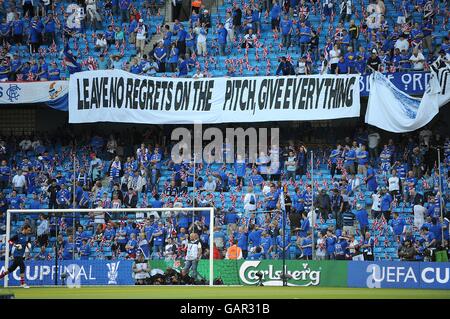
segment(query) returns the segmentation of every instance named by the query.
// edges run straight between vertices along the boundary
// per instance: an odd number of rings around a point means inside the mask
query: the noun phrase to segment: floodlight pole
[[[73,156],[73,196],[72,205],[75,210],[76,208],[76,164],[77,159],[76,156],[76,151],[74,151]],[[73,237],[75,234],[75,212],[73,212],[72,217],[72,227]],[[75,258],[75,249],[73,249],[72,259],[74,260]]]
[[[9,264],[9,249],[10,251],[9,243],[10,239],[11,223],[11,215],[8,209],[7,213],[7,217],[6,233],[5,258],[5,262],[4,267],[5,265],[5,272],[8,268]],[[6,275],[4,278],[4,286],[5,288],[8,287],[8,280],[9,275]]]
[[[282,219],[283,236],[282,240],[283,244],[283,266],[282,264],[283,270],[283,286],[287,286],[286,269],[286,211],[285,207],[281,207]],[[283,204],[285,199],[285,197],[284,199],[285,194],[283,190],[282,194],[283,198]]]
[[[56,211],[55,213],[55,229],[56,233],[55,250],[55,272],[54,285],[57,286],[58,284],[58,219]]]
[[[437,150],[438,159],[439,187],[439,192],[440,194],[439,199],[440,215],[441,219],[441,223],[445,222],[444,221],[443,212],[443,202],[442,183],[441,170],[440,151],[440,147],[438,147]],[[442,238],[441,242],[441,246],[444,247],[444,229],[445,228],[441,227],[441,234]]]
[[[312,229],[311,233],[311,237],[312,245],[311,243],[312,251],[312,260],[315,260],[315,247],[314,236],[315,220],[314,201],[314,155],[312,150],[311,153],[311,187],[312,193],[311,214],[312,220],[311,218],[312,223],[311,228]]]
[[[209,211],[210,215],[210,226],[209,243],[210,247],[209,258],[209,286],[213,286],[214,284],[214,264],[213,266],[214,258],[214,207],[211,207]]]
[[[195,151],[194,149],[193,160],[194,171],[193,182],[193,192],[192,207],[195,207],[196,191],[196,162],[195,160],[196,156]],[[195,221],[195,214],[193,211],[192,222],[193,224]]]

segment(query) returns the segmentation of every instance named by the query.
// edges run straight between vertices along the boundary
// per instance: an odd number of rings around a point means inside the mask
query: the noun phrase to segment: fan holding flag
[[[82,70],[81,65],[77,62],[77,58],[72,52],[72,51],[67,43],[63,50],[64,56],[63,60],[71,75]]]

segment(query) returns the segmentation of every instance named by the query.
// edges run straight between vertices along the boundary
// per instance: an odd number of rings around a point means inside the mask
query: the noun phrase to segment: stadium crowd
[[[93,208],[89,214],[32,214],[12,217],[13,232],[29,224],[34,235],[33,249],[27,257],[43,261],[54,257],[55,250],[59,259],[152,259],[179,260],[187,258],[187,243],[200,243],[199,259],[209,257],[209,212],[136,212],[131,214],[95,212],[95,208],[189,207],[193,206],[215,207],[214,240],[213,254],[215,259],[278,259],[284,256],[289,259],[311,259],[314,245],[316,259],[351,259],[358,256],[365,259],[435,260],[436,251],[448,251],[449,221],[449,191],[450,139],[425,128],[417,135],[409,135],[396,139],[382,140],[379,133],[359,128],[352,137],[347,137],[334,146],[307,149],[301,141],[286,143],[260,155],[254,165],[239,156],[233,164],[214,164],[186,162],[174,165],[170,157],[171,144],[161,144],[163,132],[156,129],[139,132],[135,130],[105,137],[87,133],[77,139],[71,131],[59,130],[54,134],[3,138],[0,143],[0,198],[1,228],[5,231],[5,213],[7,209],[30,208]],[[279,194],[285,188],[286,225],[284,230]],[[310,149],[316,156],[314,183],[310,183],[311,176]],[[442,172],[440,181],[437,167],[437,148],[441,148]],[[275,154],[279,154],[281,164],[273,166]]]
[[[59,259],[132,259],[136,261],[133,270],[147,280],[146,260],[190,260],[187,247],[195,243],[200,247],[194,259],[208,258],[211,253],[217,259],[311,259],[314,251],[316,259],[436,260],[438,251],[448,251],[449,223],[450,139],[426,128],[415,134],[382,139],[379,133],[362,127],[333,145],[306,145],[299,140],[277,146],[259,155],[257,163],[251,164],[244,158],[235,158],[235,164],[173,163],[170,157],[171,145],[163,141],[164,132],[155,128],[108,135],[84,133],[81,138],[66,128],[54,133],[20,137],[6,136],[0,139],[0,231],[6,232],[6,209],[93,208],[91,213],[59,216],[50,214],[12,215],[13,233],[25,224],[32,227],[33,247],[26,257],[38,260]],[[123,69],[135,74],[180,77],[333,74],[426,71],[430,61],[437,57],[450,61],[449,11],[445,0],[383,1],[332,0],[314,1],[227,1],[214,12],[197,1],[187,22],[175,21],[169,24],[160,13],[165,1],[93,0],[70,2],[0,0],[0,81],[52,81],[69,78],[71,74],[85,70]],[[188,212],[116,213],[99,212],[94,208],[157,208],[188,207],[193,206],[215,207],[214,246],[209,248],[209,214]],[[169,270],[151,283],[192,282],[197,274],[172,274]],[[437,149],[441,151],[442,168],[437,170]],[[5,247],[3,234],[0,249],[3,256]],[[153,37],[162,37],[152,47]],[[316,160],[310,164],[310,150]],[[280,199],[284,194],[285,212]],[[288,225],[282,226],[285,213]],[[181,3],[175,0],[174,9]]]
[[[450,46],[448,28],[449,10],[445,0],[417,0],[411,1],[389,0],[385,3],[381,0],[360,1],[356,0],[291,1],[227,1],[213,13],[198,0],[187,22],[178,21],[179,9],[174,12],[175,23],[170,23],[161,16],[164,1],[98,0],[78,1],[78,5],[64,2],[39,2],[26,0],[21,7],[13,1],[2,1],[0,5],[0,42],[1,48],[0,81],[38,81],[66,79],[73,73],[83,70],[123,69],[135,74],[181,77],[311,74],[332,74],[365,73],[377,70],[384,72],[427,71],[429,62],[440,55],[444,59],[450,60]],[[151,46],[153,36],[162,38]],[[176,1],[176,9],[181,1]]]

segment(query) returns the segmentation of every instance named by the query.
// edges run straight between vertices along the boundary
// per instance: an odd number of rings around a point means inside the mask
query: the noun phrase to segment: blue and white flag
[[[77,72],[81,72],[82,68],[80,64],[80,63],[77,62],[77,58],[73,53],[71,49],[70,49],[68,45],[67,44],[63,51],[64,55],[64,59],[63,57],[64,64],[68,67],[70,74],[73,74]]]
[[[40,103],[46,103],[48,106],[58,110],[64,111],[68,111],[68,81],[37,81],[33,82],[0,82],[0,105],[4,104],[6,105],[17,104]]]
[[[432,120],[439,113],[439,108],[450,101],[450,67],[438,58],[431,66],[431,76],[422,99],[412,97],[396,88],[385,76],[378,72],[371,74],[369,99],[367,108],[365,122],[391,132],[400,133],[413,131],[424,126]]]

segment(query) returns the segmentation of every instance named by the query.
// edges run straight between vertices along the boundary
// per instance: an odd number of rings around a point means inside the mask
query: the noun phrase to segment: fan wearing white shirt
[[[138,284],[142,285],[145,283],[145,279],[149,278],[150,276],[150,270],[148,266],[148,262],[145,260],[145,256],[139,251],[138,251],[136,260],[135,261],[132,266],[132,270],[134,275],[134,279],[136,280],[136,284]]]
[[[189,240],[187,246],[185,266],[184,269],[188,274],[191,269],[192,273],[192,276],[195,280],[197,277],[197,268],[198,262],[202,255],[202,247],[197,233],[191,233],[189,237]]]
[[[253,49],[255,41],[257,38],[255,34],[253,34],[253,30],[251,29],[249,29],[247,34],[244,36],[244,40],[242,44],[242,48],[246,48],[248,44],[248,47]]]
[[[226,15],[226,20],[224,26],[227,31],[227,42],[231,43],[233,42],[235,37],[234,35],[233,18],[230,12],[227,12]]]
[[[317,260],[324,260],[326,255],[326,240],[324,237],[324,233],[320,232],[318,234],[316,256]]]
[[[429,146],[430,140],[432,136],[432,131],[427,128],[429,127],[425,127],[424,129],[420,131],[419,136],[420,138],[426,146]]]
[[[197,52],[199,56],[203,55],[207,55],[207,32],[208,32],[204,23],[201,24],[203,25],[195,27],[194,31],[197,35]]]
[[[91,22],[93,26],[94,30],[97,30],[97,23],[101,23],[101,17],[97,9],[97,0],[87,0],[86,3],[86,14],[87,20]]]
[[[210,175],[204,185],[205,192],[206,191],[213,192],[215,191],[217,186],[215,181],[211,175]]]
[[[256,206],[257,201],[256,196],[253,191],[253,187],[251,186],[249,186],[246,194],[244,198],[244,209],[246,213],[252,213],[256,211],[256,210],[257,204]]]
[[[146,163],[149,152],[144,143],[142,143],[140,149],[139,147],[136,151],[136,159],[141,163]]]
[[[412,54],[409,60],[411,61],[413,65],[413,69],[416,71],[423,71],[424,67],[425,58],[422,53],[417,49],[419,48],[414,48],[412,52]]]
[[[330,68],[331,74],[336,74],[336,71],[340,56],[341,56],[341,51],[338,47],[337,45],[334,45],[332,50],[329,53]]]
[[[18,169],[17,174],[13,177],[12,181],[13,189],[19,194],[23,194],[25,191],[27,185],[25,176],[22,174],[22,170]]]
[[[404,50],[408,51],[409,47],[409,43],[407,39],[406,39],[404,34],[401,34],[399,38],[395,43],[394,48],[398,48],[401,53]]]
[[[192,76],[194,79],[203,78],[204,76],[200,69],[197,69],[196,73]]]
[[[389,191],[391,193],[392,197],[396,197],[399,193],[400,191],[400,180],[398,176],[397,177],[397,172],[394,168],[392,171],[392,176],[388,179]]]
[[[381,138],[379,133],[375,132],[373,132],[368,135],[368,141],[369,155],[371,163],[373,164],[373,162],[377,157],[378,159],[378,145]]]
[[[291,150],[290,149],[288,158],[285,164],[287,176],[285,177],[289,180],[290,179],[292,179],[294,182],[296,177],[297,164],[296,157],[293,151]]]
[[[380,192],[378,192],[373,194],[372,195],[372,209],[371,207],[372,213],[372,217],[375,219],[379,219],[381,216],[382,215],[381,210],[381,196]]]
[[[143,19],[140,19],[138,24],[135,30],[136,34],[136,49],[138,50],[140,58],[143,55],[145,46],[145,42],[147,34],[147,28],[145,24],[143,23]]]
[[[298,75],[308,75],[309,73],[308,66],[306,62],[306,57],[302,56],[304,57],[301,57],[297,64],[296,73]]]
[[[14,9],[10,7],[8,10],[8,12],[6,16],[7,17],[6,22],[9,23],[13,22],[15,20],[15,16],[16,16],[15,10],[12,10]]]
[[[340,18],[340,22],[349,21],[352,15],[352,1],[350,0],[343,0],[340,5],[340,13],[341,17]]]
[[[103,34],[101,33],[99,33],[95,45],[95,49],[98,50],[105,50],[103,49],[107,48],[107,41]]]
[[[359,191],[360,189],[360,178],[354,174],[352,174],[350,179],[349,179],[348,183],[350,187],[350,191],[349,195]]]
[[[423,206],[419,204],[418,205],[414,205],[413,209],[414,217],[414,227],[418,229],[420,229],[423,225],[425,221],[425,217],[427,212],[427,209]]]

